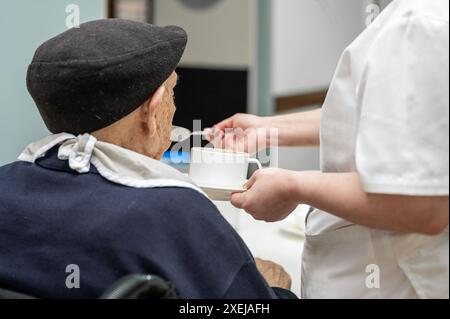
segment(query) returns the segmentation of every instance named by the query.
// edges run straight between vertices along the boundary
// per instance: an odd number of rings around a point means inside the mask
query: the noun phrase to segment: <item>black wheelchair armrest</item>
[[[99,299],[177,299],[175,288],[169,283],[159,277],[151,275],[146,275],[132,274],[134,275],[129,275],[121,279],[106,291]]]
[[[5,289],[0,288],[0,300],[4,300],[21,299],[35,299],[37,298],[24,294],[20,293]]]
[[[177,297],[174,286],[157,276],[149,275],[132,274],[124,277],[111,286],[99,299],[177,299]],[[35,297],[6,289],[0,288],[0,300],[5,299],[38,299]]]

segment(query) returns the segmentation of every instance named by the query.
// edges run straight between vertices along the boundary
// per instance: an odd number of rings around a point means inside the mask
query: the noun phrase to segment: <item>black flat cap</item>
[[[86,23],[77,28],[71,29],[47,41],[38,48],[29,67],[27,77],[27,87],[36,104],[45,123],[52,133],[65,132],[75,134],[90,133],[108,126],[130,114],[152,96],[176,68],[184,52],[187,42],[187,33],[177,26],[159,27],[144,23],[118,19],[106,19]]]

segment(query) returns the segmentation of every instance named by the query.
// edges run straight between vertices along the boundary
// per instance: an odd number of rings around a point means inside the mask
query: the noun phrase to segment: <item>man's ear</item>
[[[163,102],[164,95],[166,89],[164,85],[161,85],[158,89],[154,94],[144,105],[143,114],[143,121],[147,128],[151,137],[156,133],[157,126],[156,119],[156,114],[158,109]]]

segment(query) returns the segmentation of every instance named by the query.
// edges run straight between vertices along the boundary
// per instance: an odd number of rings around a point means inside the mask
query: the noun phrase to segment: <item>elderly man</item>
[[[27,86],[49,130],[54,134],[27,147],[18,161],[0,169],[0,287],[44,298],[97,298],[108,287],[123,276],[136,273],[155,274],[172,283],[181,298],[274,298],[278,296],[260,273],[251,254],[240,238],[221,216],[211,201],[184,175],[158,161],[170,145],[170,135],[175,107],[173,97],[177,76],[174,71],[182,56],[187,42],[187,34],[178,27],[160,27],[123,20],[100,20],[84,24],[78,29],[71,29],[46,42],[38,49],[28,70]],[[80,288],[67,285],[67,265],[75,265],[80,271]]]

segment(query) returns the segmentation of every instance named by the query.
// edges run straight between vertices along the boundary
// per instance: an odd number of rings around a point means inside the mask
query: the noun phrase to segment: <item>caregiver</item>
[[[245,193],[233,195],[232,202],[236,207],[244,209],[256,219],[272,222],[284,219],[302,202],[315,208],[306,218],[307,233],[302,264],[302,298],[449,298],[449,239],[448,234],[449,210],[449,2],[445,0],[395,0],[343,53],[322,110],[267,118],[238,114],[216,125],[219,130],[259,128],[279,128],[279,146],[321,145],[321,172],[297,172],[275,169],[259,170],[247,184]]]

